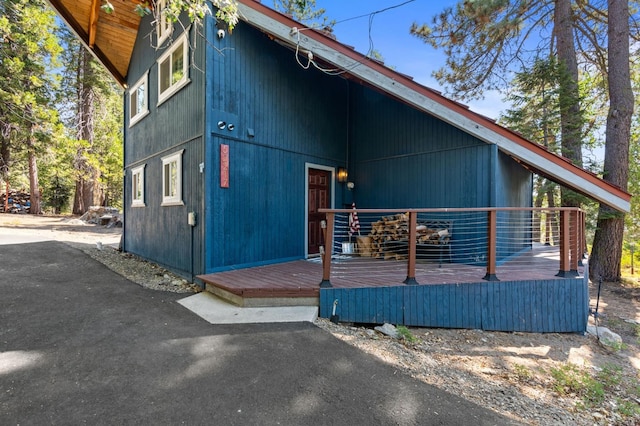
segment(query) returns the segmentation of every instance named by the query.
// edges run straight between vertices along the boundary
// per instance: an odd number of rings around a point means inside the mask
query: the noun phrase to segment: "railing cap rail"
[[[409,213],[413,212],[418,213],[436,213],[459,212],[478,212],[501,211],[545,211],[549,212],[574,211],[583,212],[583,210],[577,207],[551,207],[553,208],[537,207],[480,207],[476,208],[411,208],[403,209],[399,208],[373,209],[350,208],[346,209],[318,209],[318,213],[350,213],[355,210],[360,213],[381,213],[396,212]]]

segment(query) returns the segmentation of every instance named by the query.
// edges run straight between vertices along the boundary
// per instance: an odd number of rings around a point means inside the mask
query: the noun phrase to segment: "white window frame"
[[[148,71],[134,84],[129,91],[129,127],[134,125],[144,117],[149,114],[149,96]],[[134,93],[137,101],[140,97],[139,89],[142,87],[144,88],[143,104],[139,111],[138,108],[138,102],[133,102]],[[133,116],[131,115],[134,110],[135,106],[136,112]]]
[[[172,24],[167,17],[166,10],[167,0],[157,0],[156,6],[159,11],[156,24],[157,40],[157,48],[159,48],[162,44],[169,36],[172,32],[173,28]]]
[[[167,206],[184,205],[182,198],[182,156],[184,149],[168,156],[162,157],[162,206]],[[172,195],[169,191],[172,189],[168,186],[170,177],[167,174],[167,166],[169,166],[173,163],[175,163],[176,171],[175,191]]]
[[[187,84],[190,80],[188,75],[189,67],[189,45],[186,31],[180,38],[176,40],[172,46],[157,60],[158,78],[158,106],[165,101]],[[172,83],[163,91],[161,90],[162,78],[162,64],[168,60],[170,79],[172,79],[174,74],[172,57],[174,53],[179,52],[182,48],[183,61],[182,62],[182,77],[178,80]]]
[[[133,168],[131,171],[132,177],[132,182],[131,186],[132,194],[132,198],[131,207],[145,207],[145,170],[146,164],[141,166]],[[137,189],[140,189],[138,197]]]

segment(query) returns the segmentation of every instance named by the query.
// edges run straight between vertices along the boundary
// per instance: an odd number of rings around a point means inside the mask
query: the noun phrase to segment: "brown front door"
[[[324,244],[323,236],[321,228],[321,221],[325,219],[325,213],[318,213],[318,209],[331,207],[331,189],[330,185],[331,173],[330,171],[309,168],[308,182],[308,255],[312,255],[320,253],[320,246]]]

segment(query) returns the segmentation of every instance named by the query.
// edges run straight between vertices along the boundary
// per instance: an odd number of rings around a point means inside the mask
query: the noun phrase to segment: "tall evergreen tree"
[[[629,154],[631,131],[631,122],[634,106],[634,101],[630,70],[630,48],[629,5],[627,0],[608,0],[608,83],[610,106],[607,118],[604,169],[603,178],[624,190],[628,189],[629,169]],[[602,204],[598,216],[598,223],[593,245],[591,272],[592,277],[609,281],[619,280],[621,276],[620,266],[624,233],[624,215],[614,211]]]
[[[436,47],[442,47],[447,57],[447,65],[435,73],[437,79],[452,89],[453,94],[465,98],[481,96],[483,90],[504,88],[518,63],[528,68],[538,52],[545,51],[557,57],[564,75],[559,98],[562,121],[562,153],[578,165],[582,165],[582,142],[580,138],[584,109],[578,107],[581,100],[577,91],[578,83],[575,64],[584,64],[584,69],[595,70],[601,74],[610,98],[610,106],[607,120],[604,179],[626,189],[626,179],[628,172],[628,124],[633,110],[629,87],[629,38],[638,36],[638,22],[630,20],[628,0],[617,0],[589,2],[572,2],[568,0],[546,0],[535,2],[528,0],[476,0],[461,1],[434,18],[432,26],[413,24],[410,32]],[[592,255],[591,271],[606,279],[616,279],[619,275],[623,231],[622,227],[623,219],[609,209],[602,207]],[[563,191],[563,205],[574,206],[579,204],[575,194]],[[617,265],[618,273],[613,270],[613,265]]]
[[[460,1],[455,7],[450,7],[434,18],[432,25],[413,25],[410,32],[436,48],[444,48],[448,63],[434,74],[439,81],[451,89],[453,95],[462,99],[480,97],[485,89],[504,89],[510,81],[509,74],[531,66],[538,56],[555,55],[562,77],[559,88],[559,101],[561,108],[561,153],[577,165],[582,166],[582,146],[580,137],[582,121],[578,89],[578,70],[574,34],[578,33],[578,22],[574,16],[571,0],[546,0],[542,2],[497,0]],[[563,205],[574,206],[579,204],[572,193],[563,190]]]
[[[38,215],[41,211],[37,156],[51,139],[57,120],[57,113],[55,109],[55,88],[58,82],[54,70],[57,65],[57,57],[61,50],[54,32],[55,24],[54,13],[39,0],[6,0],[0,3],[0,105],[0,126],[2,138],[2,166],[4,179],[9,179],[12,154],[23,152],[28,160],[31,212]]]
[[[312,25],[317,25],[327,29],[331,28],[332,24],[325,15],[327,10],[323,8],[317,8],[316,4],[316,0],[274,0],[274,9],[278,11],[292,15],[298,21]]]
[[[114,191],[114,187],[107,187],[103,175],[107,170],[107,159],[118,158],[113,155],[121,151],[122,135],[121,131],[122,123],[121,98],[113,81],[104,69],[75,37],[67,29],[61,29],[61,38],[66,46],[62,59],[64,65],[62,99],[68,100],[62,104],[65,122],[73,139],[73,167],[75,178],[75,190],[72,210],[73,214],[82,214],[94,205],[102,205],[106,200],[107,192],[113,195],[108,202],[118,204],[119,200],[118,195],[122,191]],[[114,112],[114,96],[119,106]],[[111,127],[103,126],[106,119]]]

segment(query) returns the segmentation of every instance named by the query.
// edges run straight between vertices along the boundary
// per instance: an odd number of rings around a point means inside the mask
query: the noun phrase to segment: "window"
[[[183,205],[182,196],[182,170],[182,154],[185,150],[182,150],[174,154],[162,158],[163,172],[163,193],[162,204],[163,206],[174,205]]]
[[[145,165],[140,166],[132,169],[132,207],[145,207],[144,198],[144,173]]]
[[[180,39],[176,41],[169,51],[162,55],[158,61],[158,103],[160,104],[171,96],[181,88],[188,83],[188,49],[187,36],[186,32]]]
[[[129,116],[129,126],[131,126],[148,114],[148,72],[146,72],[144,76],[129,90],[129,107],[130,111]]]
[[[160,13],[157,19],[156,25],[157,37],[157,47],[160,47],[161,45],[167,38],[171,33],[172,29],[172,25],[166,14],[166,6],[167,0],[158,0],[156,6]]]

